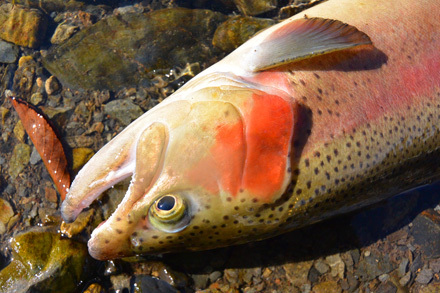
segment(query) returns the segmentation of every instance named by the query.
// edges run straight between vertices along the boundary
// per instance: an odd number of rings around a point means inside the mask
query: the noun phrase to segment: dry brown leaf
[[[11,101],[20,118],[25,129],[42,159],[61,196],[61,200],[63,201],[70,187],[70,174],[69,174],[67,161],[63,147],[54,130],[47,119],[33,106],[24,101],[11,96]]]

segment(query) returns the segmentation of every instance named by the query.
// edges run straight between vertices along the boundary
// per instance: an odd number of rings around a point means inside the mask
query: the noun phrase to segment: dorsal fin
[[[304,18],[291,21],[281,26],[269,34],[255,46],[249,46],[247,52],[241,52],[245,54],[245,62],[241,63],[249,68],[246,68],[252,72],[256,72],[269,69],[293,62],[328,53],[358,46],[372,44],[371,40],[367,35],[356,28],[341,21],[321,18]]]

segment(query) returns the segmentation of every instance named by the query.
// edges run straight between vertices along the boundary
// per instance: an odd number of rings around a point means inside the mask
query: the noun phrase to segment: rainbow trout
[[[62,216],[67,221],[72,221],[105,190],[127,177],[133,176],[128,191],[114,213],[93,232],[88,244],[90,254],[97,259],[109,259],[132,255],[208,249],[263,239],[361,207],[439,178],[440,142],[440,2],[429,0],[330,0],[261,32],[216,64],[201,73],[160,104],[136,120],[97,153],[77,175],[62,206]]]

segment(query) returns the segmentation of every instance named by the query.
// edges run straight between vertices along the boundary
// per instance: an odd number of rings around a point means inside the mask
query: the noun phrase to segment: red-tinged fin
[[[21,100],[11,96],[11,101],[21,120],[25,129],[34,145],[41,157],[46,167],[60,194],[62,202],[64,200],[70,187],[70,174],[69,174],[67,161],[63,147],[54,130],[50,124],[36,108]]]
[[[252,109],[245,117],[246,123],[246,138],[247,148],[246,161],[242,185],[244,189],[249,190],[261,200],[267,202],[282,188],[285,181],[289,160],[289,149],[291,142],[293,130],[294,116],[293,110],[291,104],[281,97],[267,94],[254,94]]]
[[[362,45],[373,44],[367,35],[356,28],[341,21],[321,18],[304,18],[288,22],[274,31],[268,36],[258,45],[251,49],[246,60],[251,71],[256,72],[280,66],[289,63],[332,52],[351,48]]]

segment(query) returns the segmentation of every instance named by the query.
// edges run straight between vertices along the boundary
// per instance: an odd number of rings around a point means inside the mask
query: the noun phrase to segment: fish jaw
[[[82,168],[73,181],[71,187],[61,208],[62,217],[66,222],[70,222],[74,221],[80,212],[87,207],[104,191],[133,174],[136,166],[136,146],[142,133],[155,122],[162,123],[168,127],[173,127],[181,121],[186,116],[190,106],[188,102],[177,100],[171,100],[162,104],[141,116],[106,145]]]

